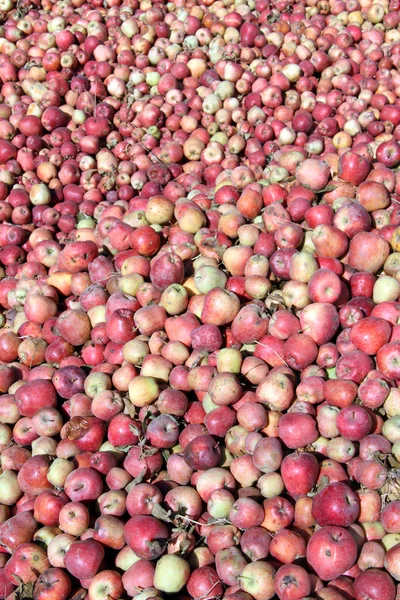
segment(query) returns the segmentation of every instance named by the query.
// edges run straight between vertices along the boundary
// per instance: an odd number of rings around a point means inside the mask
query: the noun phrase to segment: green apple
[[[154,578],[154,586],[159,590],[168,593],[178,593],[186,584],[190,575],[190,566],[186,560],[176,555],[168,554],[160,558],[156,566]]]

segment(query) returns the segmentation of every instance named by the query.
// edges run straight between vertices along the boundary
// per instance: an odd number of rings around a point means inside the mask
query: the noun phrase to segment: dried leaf
[[[166,511],[161,505],[157,504],[156,503],[153,507],[152,512],[152,516],[165,522],[171,523],[172,521],[170,517],[171,513],[171,511]]]
[[[143,481],[146,471],[146,469],[144,469],[140,474],[125,486],[125,490],[128,494],[130,490]]]
[[[317,487],[317,491],[319,492],[321,491],[330,484],[330,478],[325,475],[323,475]]]
[[[20,583],[16,591],[15,592],[16,596],[15,597],[19,600],[30,600],[34,597],[33,596],[34,583],[30,582],[31,583],[25,583],[20,579],[18,575],[14,574],[15,578],[20,581]]]
[[[130,445],[126,445],[124,446],[117,446],[116,449],[122,452],[126,453],[130,452],[128,451],[134,446]]]
[[[128,398],[129,397],[124,396],[123,399],[124,403],[127,413],[131,418],[135,418],[136,413],[135,408]]]
[[[142,433],[141,429],[135,424],[131,424],[129,427],[130,431],[135,435],[138,437],[140,437]]]
[[[393,455],[389,455],[388,460],[389,463],[392,468],[396,468],[396,469],[400,468],[400,462],[399,462],[395,459]]]

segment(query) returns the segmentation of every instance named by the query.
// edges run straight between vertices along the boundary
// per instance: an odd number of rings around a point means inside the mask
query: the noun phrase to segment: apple
[[[315,343],[319,345],[325,344],[331,340],[339,328],[339,315],[336,309],[332,304],[326,303],[312,303],[302,309],[300,316],[300,322],[302,330],[313,339]]]
[[[281,474],[285,487],[289,493],[296,498],[309,493],[314,487],[317,481],[319,467],[318,462],[314,455],[310,453],[303,452],[298,454],[295,453],[289,454],[283,459],[281,467]]]
[[[303,567],[294,564],[292,565],[284,565],[279,568],[276,574],[275,586],[276,592],[280,600],[299,600],[308,596],[311,592],[311,577]]]
[[[368,159],[352,151],[349,151],[342,154],[339,160],[338,173],[339,178],[346,182],[356,186],[363,182],[366,179],[371,167]]]
[[[279,420],[278,429],[280,438],[287,447],[292,449],[304,447],[315,442],[318,438],[318,432],[316,428],[316,423],[314,419],[311,415],[293,412],[284,414]]]
[[[6,520],[0,526],[0,543],[7,551],[11,553],[15,551],[21,544],[31,542],[34,534],[38,527],[37,523],[30,511],[24,511]]]
[[[368,570],[375,568],[379,569],[383,568],[384,564],[385,554],[385,549],[379,542],[375,541],[369,541],[364,543],[357,563],[358,567],[363,571]]]
[[[59,568],[49,568],[40,574],[35,583],[33,592],[34,596],[38,600],[50,600],[53,598],[58,598],[61,600],[66,600],[69,598],[71,590],[71,582],[69,578],[63,570]]]
[[[236,586],[239,582],[239,578],[243,569],[247,565],[247,561],[238,547],[233,546],[233,547],[221,550],[216,553],[215,562],[217,573],[225,585]]]
[[[292,335],[285,341],[283,356],[286,364],[293,369],[301,371],[314,362],[318,354],[318,347],[310,335],[297,333]]]
[[[155,517],[144,515],[135,515],[128,520],[124,528],[124,533],[126,541],[138,557],[143,559],[150,560],[156,559],[164,552],[169,536],[169,531],[165,524],[159,521]]]
[[[43,455],[36,455],[38,456],[33,456],[26,461],[21,468],[18,474],[18,483],[22,492],[37,496],[42,492],[52,488],[52,486],[46,477],[49,470],[50,462],[50,457]]]
[[[183,456],[189,467],[195,470],[200,470],[209,469],[215,467],[219,464],[221,457],[221,451],[218,442],[217,443],[211,435],[199,435],[186,445],[184,449]]]
[[[245,566],[240,576],[240,589],[248,593],[256,600],[270,600],[275,594],[275,579],[276,573],[274,568],[270,563],[260,560],[255,562],[252,562]]]
[[[278,531],[271,540],[270,549],[270,554],[277,560],[284,564],[291,564],[305,557],[306,553],[306,543],[304,539],[300,534],[285,528]]]
[[[361,271],[365,271],[374,274],[381,269],[389,255],[390,249],[388,242],[381,236],[371,232],[358,232],[352,239],[350,243],[348,262],[351,267]]]
[[[94,469],[90,467],[82,467],[76,469],[69,474],[66,479],[64,489],[67,495],[72,502],[78,502],[96,500],[101,494],[103,490],[103,483],[100,474]]]
[[[396,586],[389,574],[380,569],[374,568],[370,568],[359,574],[354,581],[354,591],[356,600],[362,600],[365,598],[370,598],[374,600],[378,600],[383,597],[389,600],[394,600],[396,597]]]
[[[234,477],[230,471],[220,467],[208,469],[201,473],[199,475],[196,482],[196,490],[204,502],[208,502],[210,499],[214,491],[223,490],[227,490],[234,492],[236,488],[236,482]]]
[[[400,581],[399,559],[400,553],[400,542],[389,549],[386,554],[384,565],[385,568],[389,573],[396,581]]]
[[[380,519],[386,531],[389,533],[395,534],[400,533],[400,520],[399,515],[400,501],[394,500],[386,505],[383,509],[381,513]]]
[[[352,536],[346,529],[336,526],[324,526],[313,533],[307,545],[307,560],[309,564],[323,581],[328,581],[340,576],[353,566],[357,558],[357,546]]]
[[[360,505],[358,497],[349,486],[342,482],[335,482],[327,486],[313,498],[312,511],[312,515],[316,522],[321,526],[334,526],[347,527],[355,521],[358,515]]]
[[[80,536],[89,526],[89,512],[86,506],[80,502],[69,502],[62,507],[59,514],[59,525],[61,530],[73,536]]]
[[[370,205],[366,198],[366,194],[363,195],[364,203],[360,199],[360,203],[352,202],[348,204],[345,204],[338,209],[334,216],[333,223],[336,227],[345,233],[349,238],[353,238],[357,233],[370,230],[371,226],[371,218],[368,210]],[[372,185],[362,182],[358,189],[361,198],[363,186],[367,186]]]
[[[71,543],[66,552],[64,560],[65,568],[75,577],[79,579],[90,579],[97,574],[104,557],[104,549],[102,545],[93,539],[82,540]]]
[[[124,589],[121,576],[116,570],[103,570],[96,574],[91,580],[88,589],[90,600],[99,600],[105,597],[116,600],[124,593]]]
[[[154,586],[161,591],[168,593],[178,593],[185,586],[189,579],[190,575],[190,567],[187,561],[179,556],[169,554],[161,557],[157,562],[154,577]]]
[[[374,367],[373,360],[364,352],[357,350],[351,350],[342,354],[337,363],[335,371],[336,371],[336,376],[340,379],[348,379],[359,385]]]
[[[15,398],[16,404],[21,415],[29,417],[33,417],[41,408],[57,406],[57,396],[56,391],[52,382],[44,379],[37,379],[34,381],[25,383],[16,389]]]
[[[136,560],[128,568],[124,569],[124,572],[122,576],[122,582],[124,588],[128,594],[134,596],[138,589],[144,589],[153,587],[154,583],[154,579],[155,567],[151,561],[138,559],[136,556]]]
[[[244,530],[259,526],[264,521],[264,512],[261,506],[256,501],[251,498],[239,498],[233,505],[229,514],[229,520],[232,524],[240,529],[244,529]]]
[[[258,560],[262,560],[268,556],[271,540],[271,535],[263,527],[253,527],[243,532],[240,541],[240,546],[243,554],[253,562]]]
[[[34,517],[37,522],[50,527],[56,527],[59,523],[59,516],[61,509],[65,506],[68,501],[68,499],[64,493],[51,490],[42,491],[35,499],[34,510]]]
[[[336,420],[336,424],[340,435],[352,441],[360,441],[371,432],[372,426],[372,420],[370,414],[364,407],[358,406],[349,406],[341,409]]]
[[[277,438],[267,437],[262,437],[257,443],[252,454],[254,464],[261,472],[266,473],[276,471],[280,468],[283,457],[283,450],[281,442]]]
[[[377,365],[379,369],[385,376],[396,379],[399,379],[400,373],[400,369],[398,357],[399,343],[397,342],[393,342],[386,344],[379,349],[376,357]]]
[[[288,526],[292,523],[294,515],[294,509],[291,503],[287,499],[280,497],[273,497],[273,498],[264,500],[263,505],[265,517],[262,526],[272,533],[274,533]]]
[[[352,326],[350,334],[350,340],[358,349],[370,355],[377,354],[380,348],[389,342],[391,334],[391,326],[386,320],[376,317],[370,316],[359,321]]]
[[[9,582],[15,585],[20,585],[21,582],[26,584],[35,582],[38,576],[47,570],[48,565],[46,552],[36,544],[32,543],[21,543],[6,564],[4,568],[4,572]]]

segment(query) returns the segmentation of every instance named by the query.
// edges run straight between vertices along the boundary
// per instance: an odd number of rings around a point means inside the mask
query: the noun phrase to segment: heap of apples
[[[0,600],[272,600],[395,600],[400,598],[400,25],[400,0],[0,0]]]

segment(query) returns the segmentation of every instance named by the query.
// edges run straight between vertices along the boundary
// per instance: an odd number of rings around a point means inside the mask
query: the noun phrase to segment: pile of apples
[[[0,600],[311,600],[400,600],[400,54],[400,1],[391,0],[0,0]]]

